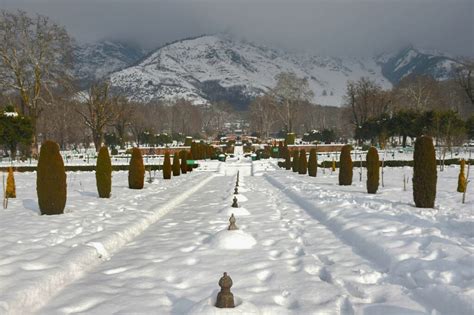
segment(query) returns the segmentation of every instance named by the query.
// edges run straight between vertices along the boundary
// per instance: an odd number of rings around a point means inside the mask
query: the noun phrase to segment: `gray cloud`
[[[461,0],[381,0],[285,1],[257,0],[253,1],[237,0],[177,0],[173,1],[151,0],[61,0],[0,0],[0,7],[7,9],[21,8],[27,11],[47,15],[67,27],[68,31],[79,41],[93,41],[108,38],[112,39],[133,40],[149,49],[171,41],[207,33],[227,32],[249,40],[287,49],[309,51],[330,55],[368,55],[396,49],[408,44],[427,49],[436,49],[455,55],[474,56],[474,2]]]

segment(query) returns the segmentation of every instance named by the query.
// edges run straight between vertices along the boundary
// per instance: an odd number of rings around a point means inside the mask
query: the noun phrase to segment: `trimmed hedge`
[[[422,136],[417,138],[415,143],[413,175],[412,179],[413,187],[413,196],[416,207],[421,208],[434,208],[436,196],[437,176],[436,153],[433,145],[433,141],[432,137]]]
[[[111,160],[109,154],[107,147],[103,146],[99,151],[96,167],[96,184],[98,192],[100,198],[110,198],[112,182],[111,176],[112,172]]]

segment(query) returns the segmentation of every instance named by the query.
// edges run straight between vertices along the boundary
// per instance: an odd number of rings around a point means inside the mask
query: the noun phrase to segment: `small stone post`
[[[235,223],[236,221],[236,220],[233,213],[232,213],[231,218],[230,216],[229,220],[230,223],[228,228],[229,232],[231,230],[238,230],[238,228]]]
[[[215,306],[219,308],[233,308],[235,307],[233,294],[230,290],[233,284],[232,279],[228,276],[226,272],[224,272],[223,277],[222,276],[218,283],[222,290],[218,293],[216,302]]]
[[[234,191],[234,195],[238,194],[238,187],[235,187]]]
[[[232,205],[231,206],[231,207],[236,208],[240,207],[238,205],[238,201],[236,197],[234,196]]]

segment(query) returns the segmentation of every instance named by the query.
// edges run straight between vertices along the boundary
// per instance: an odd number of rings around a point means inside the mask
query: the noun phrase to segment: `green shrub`
[[[310,151],[308,167],[308,172],[309,176],[314,177],[318,176],[317,175],[317,152],[315,148],[312,148]]]
[[[423,208],[433,208],[434,206],[436,195],[437,176],[435,152],[432,137],[422,136],[417,138],[415,143],[414,158],[413,176],[412,180],[413,184],[413,194],[416,207]]]
[[[295,133],[287,133],[286,139],[285,142],[286,140],[286,145],[294,145],[295,143],[296,136]]]
[[[366,158],[367,176],[367,189],[368,193],[373,194],[377,192],[379,184],[379,173],[380,165],[378,152],[375,147],[370,147],[367,154]]]
[[[298,169],[298,173],[301,174],[306,174],[307,172],[307,163],[306,152],[303,148],[302,150],[300,150],[299,160]]]
[[[178,157],[178,153],[175,153],[173,159],[173,166],[172,164],[173,172],[173,176],[179,176],[180,174],[181,169],[179,155]]]
[[[131,189],[141,189],[144,187],[144,183],[145,169],[141,152],[138,148],[132,148],[132,156],[130,161],[128,177],[129,187]]]
[[[339,185],[351,185],[352,183],[353,172],[353,168],[351,156],[351,149],[352,147],[350,145],[346,145],[342,147],[340,157],[339,183]]]
[[[285,169],[287,170],[291,170],[292,167],[291,158],[290,152],[287,148],[285,151]]]
[[[169,152],[166,152],[164,157],[163,168],[163,178],[166,179],[171,179],[172,169],[171,165],[170,156]]]
[[[187,160],[194,160],[193,155],[191,151],[190,150],[187,154]],[[187,169],[188,172],[192,172],[193,170],[193,165],[187,165],[186,163]]]
[[[186,161],[188,158],[188,152],[185,151],[187,150],[182,150],[184,151],[179,152],[179,155],[181,159],[181,165],[180,163],[181,170],[181,174],[186,174],[187,170],[188,172],[188,167],[186,163]]]
[[[43,214],[49,215],[62,214],[65,207],[67,196],[66,175],[63,160],[60,154],[58,144],[51,141],[45,141],[41,147],[37,170],[37,192],[39,207],[42,215]]]
[[[112,175],[112,168],[111,161],[107,147],[103,146],[99,151],[96,167],[96,184],[98,192],[100,198],[110,198],[111,191]]]
[[[292,171],[294,172],[298,172],[299,158],[299,152],[297,150],[293,150],[295,151],[292,151],[293,158],[292,165]]]

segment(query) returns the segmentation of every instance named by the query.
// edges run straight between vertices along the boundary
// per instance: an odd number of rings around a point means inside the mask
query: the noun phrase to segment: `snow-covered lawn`
[[[22,314],[36,312],[40,314],[213,314],[472,314],[474,309],[474,196],[468,195],[466,204],[461,205],[461,195],[455,191],[459,167],[448,167],[439,174],[436,209],[419,209],[412,206],[411,168],[385,168],[384,184],[376,195],[368,195],[365,190],[365,169],[361,183],[355,168],[353,186],[337,186],[337,173],[319,171],[317,179],[276,168],[276,161],[254,161],[231,159],[227,163],[203,162],[200,170],[165,182],[157,171],[157,180],[140,191],[127,189],[127,172],[114,173],[113,197],[109,201],[97,198],[94,173],[69,173],[67,213],[60,216],[39,216],[36,202],[35,173],[16,174],[18,199],[11,199],[9,208],[0,212],[0,314]],[[219,288],[217,283],[224,271],[232,277],[237,307],[231,310],[217,309],[212,305]],[[237,170],[240,171],[239,208],[231,208]],[[238,231],[226,231],[230,213],[236,214]],[[410,178],[406,191],[403,190],[403,176]]]

